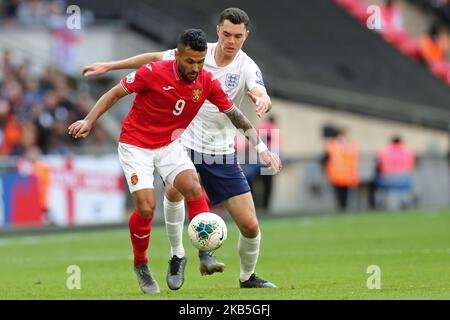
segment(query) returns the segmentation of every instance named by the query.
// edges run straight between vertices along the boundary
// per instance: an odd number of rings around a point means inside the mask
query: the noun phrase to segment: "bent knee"
[[[240,227],[240,231],[243,236],[247,238],[255,238],[259,235],[260,231],[259,229],[259,225],[257,222],[253,222],[251,223],[247,223],[243,225]]]
[[[143,200],[136,203],[136,209],[138,213],[142,216],[147,217],[152,216],[156,208],[156,204],[152,201],[147,200]]]
[[[188,200],[196,199],[202,196],[202,191],[200,183],[197,181],[193,181],[185,188],[184,193],[184,197]]]
[[[177,189],[172,186],[168,186],[165,190],[165,196],[167,199],[168,200],[172,202],[178,202],[183,200],[183,196]]]

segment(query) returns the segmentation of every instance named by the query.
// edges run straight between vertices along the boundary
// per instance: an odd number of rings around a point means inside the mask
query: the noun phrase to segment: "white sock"
[[[183,245],[183,232],[185,217],[185,209],[184,200],[177,202],[170,202],[165,196],[163,203],[166,231],[171,247],[171,256],[175,255],[180,258],[185,256],[185,251]]]
[[[242,282],[248,280],[250,276],[254,273],[259,254],[259,250],[261,237],[261,233],[260,232],[256,238],[245,238],[240,232],[238,242],[238,250],[240,257],[240,281]]]

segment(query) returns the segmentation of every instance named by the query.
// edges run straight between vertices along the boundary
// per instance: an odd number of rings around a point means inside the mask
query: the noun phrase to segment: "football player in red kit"
[[[135,209],[129,220],[129,227],[134,256],[134,267],[140,287],[144,293],[159,293],[160,289],[148,267],[147,251],[149,244],[152,221],[156,202],[153,184],[153,174],[155,169],[166,183],[173,185],[185,198],[189,205],[198,213],[209,211],[208,206],[204,198],[195,168],[179,137],[182,130],[186,128],[195,116],[206,99],[216,105],[220,112],[226,114],[235,126],[243,131],[250,143],[261,149],[264,145],[251,124],[221,89],[221,85],[211,74],[203,69],[207,46],[206,37],[203,31],[198,29],[187,29],[180,35],[174,60],[154,62],[146,65],[122,79],[120,83],[102,96],[84,119],[75,122],[69,126],[68,133],[77,139],[86,137],[99,117],[108,110],[120,99],[130,93],[137,93],[132,108],[123,121],[118,148],[119,158],[135,205]],[[280,162],[277,156],[267,150],[259,155],[265,165],[272,167],[277,173],[280,169]]]

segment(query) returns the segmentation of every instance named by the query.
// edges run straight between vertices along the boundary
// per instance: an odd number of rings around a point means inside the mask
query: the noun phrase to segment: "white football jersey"
[[[219,111],[217,107],[207,100],[206,100],[196,116],[187,128],[182,135],[183,142],[186,147],[201,153],[212,154],[229,154],[234,152],[234,141],[236,133],[236,129],[227,116]],[[212,73],[215,78],[221,82],[223,91],[233,100],[236,107],[239,107],[247,91],[259,86],[264,87],[264,84],[261,71],[256,64],[244,51],[240,50],[232,62],[224,67],[218,67],[213,56],[218,43],[208,43],[207,53],[205,60],[204,69]],[[164,52],[164,60],[174,59],[174,49]]]

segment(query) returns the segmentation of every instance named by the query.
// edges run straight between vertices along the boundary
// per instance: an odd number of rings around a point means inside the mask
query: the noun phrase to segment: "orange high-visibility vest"
[[[49,198],[50,180],[51,172],[49,166],[42,162],[38,161],[32,164],[32,174],[36,176],[38,180],[39,186],[39,203],[40,207],[44,210],[49,210]]]
[[[328,160],[326,164],[326,174],[331,184],[339,186],[357,186],[359,182],[359,169],[358,162],[359,160],[357,146],[351,142],[344,143],[334,139],[327,143]]]
[[[415,158],[413,152],[411,151],[405,146],[401,144],[397,143],[398,144],[392,144],[383,149],[378,153],[377,157],[379,165],[380,170],[380,174],[409,174],[413,171],[415,164]]]
[[[445,52],[440,43],[435,43],[429,35],[423,35],[419,40],[419,49],[422,56],[427,63],[428,64],[432,64],[432,63],[440,61],[445,60]]]
[[[9,117],[4,128],[4,133],[3,144],[0,144],[0,154],[4,154],[8,155],[12,150],[15,144],[17,144],[20,140],[22,136],[22,129],[16,116],[15,115]]]

